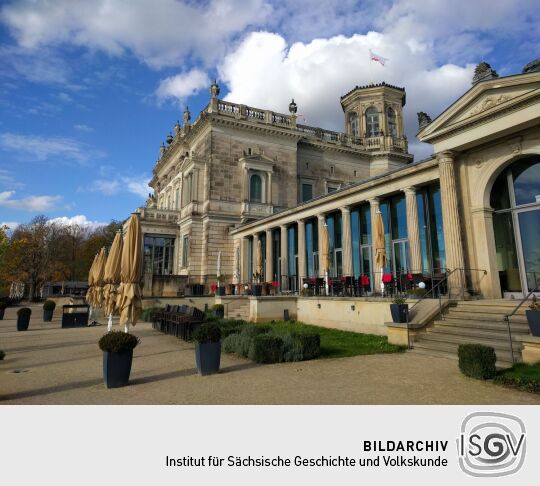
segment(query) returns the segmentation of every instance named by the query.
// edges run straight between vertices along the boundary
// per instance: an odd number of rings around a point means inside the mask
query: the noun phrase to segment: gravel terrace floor
[[[59,316],[50,323],[42,322],[42,306],[34,306],[29,331],[16,332],[16,308],[7,308],[4,320],[0,322],[0,349],[6,352],[5,360],[0,362],[0,404],[540,404],[540,396],[504,388],[488,382],[481,382],[461,376],[456,361],[407,353],[387,354],[270,365],[259,365],[238,357],[223,354],[221,373],[201,378],[196,372],[193,345],[152,330],[149,323],[138,323],[134,331],[141,339],[141,343],[135,350],[130,386],[118,389],[106,390],[102,376],[102,354],[97,345],[98,338],[106,331],[105,325],[85,328],[61,329]]]

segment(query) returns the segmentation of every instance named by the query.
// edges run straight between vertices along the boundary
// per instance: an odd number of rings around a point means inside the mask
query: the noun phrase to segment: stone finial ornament
[[[540,58],[538,58],[530,62],[525,65],[522,71],[522,74],[525,74],[535,72],[540,72]]]
[[[425,127],[430,124],[432,120],[430,116],[427,113],[423,112],[417,112],[419,130],[423,129]]]
[[[212,98],[216,98],[219,96],[220,92],[220,88],[218,84],[216,79],[214,79],[214,81],[210,87],[210,93]]]
[[[180,127],[181,128],[178,119],[174,127],[175,136],[176,134],[177,136],[180,131]]]
[[[171,133],[169,133],[166,139],[166,141],[168,145],[172,144],[173,140],[173,137]]]
[[[162,145],[160,147],[160,159],[162,158],[166,151],[166,148],[164,143],[162,143]]]
[[[289,105],[289,112],[292,114],[296,114],[297,112],[297,105],[294,100],[294,97]]]
[[[189,125],[191,118],[190,112],[188,106],[186,106],[186,107],[183,114],[183,119],[184,125]]]
[[[476,66],[473,78],[472,85],[482,81],[488,80],[500,77],[495,70],[486,62],[482,61]]]

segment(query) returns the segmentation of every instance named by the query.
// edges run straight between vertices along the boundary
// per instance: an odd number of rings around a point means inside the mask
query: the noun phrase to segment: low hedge
[[[252,360],[258,363],[278,363],[283,361],[283,339],[279,336],[268,334],[255,335],[251,341],[248,356]]]
[[[193,339],[199,343],[215,343],[221,341],[221,331],[218,325],[214,323],[204,323],[193,332]]]
[[[495,350],[491,347],[478,344],[463,344],[458,347],[459,368],[464,375],[474,378],[484,380],[494,378],[496,374],[496,369],[495,365],[496,361],[496,357]]]

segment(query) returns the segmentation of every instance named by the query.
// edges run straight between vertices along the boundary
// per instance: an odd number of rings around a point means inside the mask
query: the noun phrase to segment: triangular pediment
[[[435,138],[439,138],[446,133],[464,129],[469,125],[475,125],[482,122],[482,120],[504,115],[507,111],[518,107],[525,101],[540,95],[540,73],[532,73],[528,74],[504,77],[478,83],[428,125],[418,133],[418,138],[422,141],[429,142]]]

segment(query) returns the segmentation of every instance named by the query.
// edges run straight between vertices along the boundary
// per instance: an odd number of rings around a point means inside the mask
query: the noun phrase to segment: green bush
[[[463,344],[458,347],[459,368],[465,375],[473,378],[485,380],[493,378],[496,373],[496,369],[495,365],[496,361],[496,357],[495,350],[491,347],[478,344]]]
[[[20,317],[30,317],[31,315],[31,309],[27,307],[22,307],[24,308],[20,308],[17,312],[17,315]]]
[[[300,342],[300,346],[302,351],[302,360],[306,360],[315,359],[320,356],[320,341],[321,343],[320,335],[315,333],[309,334],[300,334],[294,337]]]
[[[260,334],[253,337],[249,350],[248,355],[249,358],[258,363],[280,363],[283,359],[283,341],[280,336],[268,334]]]
[[[98,344],[100,349],[105,352],[120,352],[134,349],[139,344],[140,340],[138,337],[132,334],[119,331],[111,331],[101,337]]]
[[[193,339],[200,343],[213,343],[221,341],[221,331],[218,325],[211,323],[204,323],[196,329],[193,333]]]
[[[393,298],[393,304],[402,305],[406,303],[406,298],[405,298],[401,296],[397,296]]]
[[[283,349],[282,353],[283,357],[283,361],[288,362],[294,362],[303,360],[303,353],[301,341],[299,340],[297,335],[293,333],[281,333],[278,334],[281,338],[283,342]]]
[[[231,354],[235,354],[242,355],[239,351],[240,347],[240,341],[245,338],[242,338],[240,333],[233,333],[223,338],[222,343],[222,348],[223,352]]]
[[[222,304],[215,304],[210,307],[210,311],[214,313],[218,311],[220,311],[224,310],[224,305]]]
[[[257,335],[269,333],[272,329],[273,328],[269,325],[261,325],[254,324],[250,325],[247,325],[243,327],[241,333],[246,336],[253,337],[257,336]]]
[[[4,351],[0,350],[0,360],[3,360],[5,356],[6,355]]]
[[[47,311],[52,310],[54,310],[56,306],[56,304],[54,301],[50,300],[46,300],[43,305],[43,310]]]

